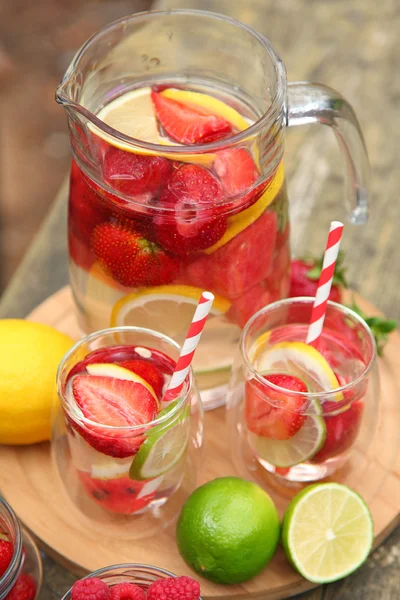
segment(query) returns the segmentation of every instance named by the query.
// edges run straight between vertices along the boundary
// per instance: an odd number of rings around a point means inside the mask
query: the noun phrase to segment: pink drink
[[[334,472],[354,454],[353,449],[362,453],[371,436],[371,429],[377,425],[374,421],[377,402],[375,382],[370,368],[375,354],[373,339],[366,325],[350,311],[338,305],[330,306],[322,335],[317,349],[305,343],[308,327],[302,320],[308,321],[313,299],[295,299],[276,304],[255,316],[246,329],[244,343],[246,361],[244,395],[239,399],[239,379],[235,371],[232,377],[230,407],[240,429],[244,444],[256,461],[267,470],[291,481],[310,481],[319,479]],[[268,321],[277,326],[269,329]],[[259,325],[262,332],[257,331]]]
[[[179,487],[183,478],[190,423],[190,396],[184,391],[181,398],[164,408],[161,405],[161,399],[174,369],[175,361],[162,351],[139,345],[117,345],[93,350],[71,368],[65,380],[64,397],[64,412],[67,424],[67,435],[72,465],[78,479],[81,491],[97,504],[107,511],[126,515],[137,514],[164,503]]]

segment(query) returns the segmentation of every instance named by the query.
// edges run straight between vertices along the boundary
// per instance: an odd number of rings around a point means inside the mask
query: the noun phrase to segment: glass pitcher
[[[156,329],[182,343],[202,289],[209,289],[217,296],[193,365],[206,409],[223,404],[232,360],[244,324],[259,308],[288,295],[290,267],[288,207],[283,162],[285,127],[318,122],[333,128],[347,163],[346,197],[350,221],[361,224],[367,220],[369,163],[362,135],[353,109],[339,93],[322,85],[304,82],[287,84],[285,67],[268,40],[243,24],[225,16],[204,11],[178,10],[142,13],[116,21],[92,36],[76,55],[57,90],[55,99],[67,109],[73,158],[71,174],[68,229],[70,281],[81,327],[86,333],[110,326],[134,325]]]

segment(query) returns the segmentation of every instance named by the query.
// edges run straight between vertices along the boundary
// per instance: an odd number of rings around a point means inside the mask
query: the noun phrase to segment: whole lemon
[[[277,510],[270,496],[256,484],[236,477],[223,477],[211,481],[196,489],[188,499],[182,509],[177,526],[177,542],[180,553],[187,564],[200,575],[217,583],[224,584],[237,584],[248,580],[260,572],[268,564],[275,552],[280,538],[280,525]]]
[[[63,356],[74,343],[72,339],[49,326],[18,319],[2,319],[0,323],[0,444],[10,444],[21,445],[30,444],[50,439],[51,431],[51,412],[55,390],[56,370]]]

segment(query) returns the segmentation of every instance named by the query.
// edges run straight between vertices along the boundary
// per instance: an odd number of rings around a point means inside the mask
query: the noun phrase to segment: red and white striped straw
[[[316,345],[322,333],[327,307],[328,300],[330,293],[337,259],[343,230],[343,223],[336,221],[332,221],[331,223],[320,277],[312,311],[306,342],[310,344]]]
[[[197,306],[190,326],[173,374],[163,398],[162,403],[168,403],[176,399],[181,391],[186,377],[189,371],[192,360],[197,347],[215,296],[211,292],[204,291],[201,296]]]

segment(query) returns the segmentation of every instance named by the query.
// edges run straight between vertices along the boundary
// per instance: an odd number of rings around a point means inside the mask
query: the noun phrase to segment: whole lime
[[[63,356],[74,343],[72,339],[47,325],[16,319],[0,319],[0,444],[24,445],[49,440],[51,433],[51,414],[55,393],[57,368]]]
[[[279,542],[280,526],[277,510],[270,496],[256,484],[236,477],[225,477],[213,480],[195,490],[188,499],[182,509],[177,526],[177,541],[179,550],[186,563],[200,575],[217,583],[226,584],[236,584],[246,581],[260,572],[272,558]]]

